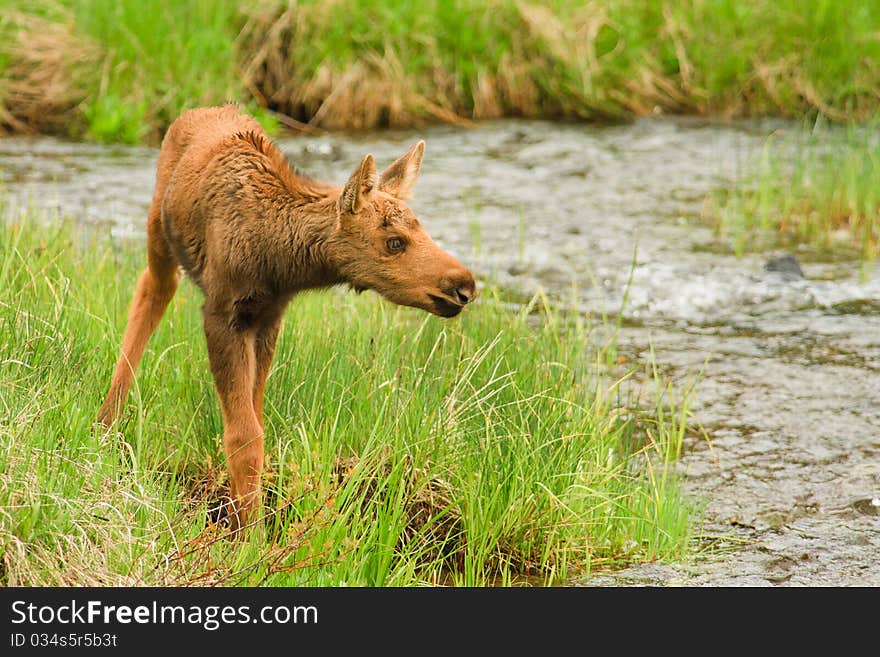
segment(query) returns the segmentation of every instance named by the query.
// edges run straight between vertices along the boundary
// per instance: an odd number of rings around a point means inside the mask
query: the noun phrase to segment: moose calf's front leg
[[[204,324],[210,363],[224,419],[224,430],[223,441],[231,478],[231,491],[235,506],[235,512],[231,517],[232,529],[237,530],[246,524],[251,511],[260,505],[260,480],[264,465],[263,430],[254,410],[253,399],[256,367],[253,330],[239,330],[225,314],[212,311],[207,304],[204,313]]]

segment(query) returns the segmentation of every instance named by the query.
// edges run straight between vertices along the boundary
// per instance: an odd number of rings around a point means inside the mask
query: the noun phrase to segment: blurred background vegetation
[[[505,0],[432,0],[388,3],[378,0],[323,0],[232,2],[221,0],[0,0],[0,123],[7,131],[46,133],[101,141],[157,144],[169,123],[185,108],[234,100],[258,114],[270,130],[280,124],[301,129],[404,127],[437,120],[457,122],[498,117],[525,117],[615,120],[656,113],[738,116],[826,117],[836,122],[871,119],[880,107],[880,1],[849,3],[830,0],[594,0],[585,2]]]

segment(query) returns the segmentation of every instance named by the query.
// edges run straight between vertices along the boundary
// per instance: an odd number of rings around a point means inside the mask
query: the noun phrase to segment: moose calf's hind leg
[[[255,368],[254,336],[252,332],[236,330],[223,315],[214,314],[205,309],[205,331],[211,368],[224,419],[224,430],[223,441],[231,478],[231,493],[237,510],[231,517],[232,529],[236,530],[245,525],[252,509],[258,506],[260,495],[260,481],[264,465],[263,431],[254,410],[253,399]]]
[[[133,381],[135,371],[142,356],[147,342],[159,323],[171,299],[177,290],[179,275],[176,269],[168,268],[164,276],[158,275],[148,266],[139,277],[131,304],[120,356],[117,362],[108,394],[98,414],[98,421],[109,427],[116,419]]]
[[[258,422],[263,426],[263,404],[265,387],[281,325],[280,312],[278,317],[274,317],[259,328],[255,337],[255,375],[253,395],[253,405]]]

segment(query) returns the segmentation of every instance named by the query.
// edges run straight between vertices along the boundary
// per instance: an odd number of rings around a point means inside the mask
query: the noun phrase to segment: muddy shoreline
[[[280,145],[294,164],[318,178],[336,181],[368,151],[384,162],[419,137],[429,144],[412,205],[437,241],[485,276],[525,293],[544,288],[595,315],[620,311],[631,274],[619,350],[634,359],[654,357],[674,382],[700,375],[691,408],[711,440],[689,436],[680,464],[686,493],[702,510],[695,557],[686,563],[640,565],[577,582],[591,585],[818,586],[880,586],[880,315],[880,270],[864,276],[855,260],[824,261],[806,252],[794,252],[804,275],[765,266],[778,252],[737,257],[725,253],[698,218],[705,194],[738,178],[770,132],[796,129],[783,121],[716,123],[698,120],[646,120],[614,127],[502,121],[466,131],[441,125],[421,132],[394,132],[358,137],[339,135],[281,140]],[[42,139],[0,140],[1,183],[14,205],[29,203],[80,221],[102,224],[120,239],[140,235],[152,191],[156,151],[148,148],[103,147]]]

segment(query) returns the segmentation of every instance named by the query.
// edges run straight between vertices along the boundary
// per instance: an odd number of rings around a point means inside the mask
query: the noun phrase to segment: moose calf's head
[[[464,306],[475,298],[477,292],[473,275],[458,260],[444,251],[432,240],[406,202],[418,175],[425,146],[424,141],[420,141],[379,175],[372,155],[366,155],[343,189],[337,201],[338,219],[333,239],[334,263],[343,278],[356,290],[372,289],[394,303],[419,308],[443,317],[453,317],[459,314]]]

